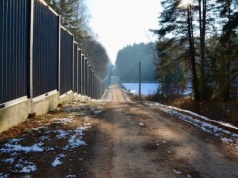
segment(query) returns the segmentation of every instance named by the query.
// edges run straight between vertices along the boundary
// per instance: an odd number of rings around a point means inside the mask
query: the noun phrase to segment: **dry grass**
[[[189,110],[209,118],[213,120],[226,122],[238,126],[238,100],[232,100],[227,102],[217,101],[204,101],[196,102],[190,97],[185,97],[167,101],[163,96],[159,95],[149,95],[145,97],[142,97],[142,101],[154,101],[159,102],[163,104],[171,105],[182,109]],[[139,101],[139,96],[137,95],[132,95],[131,93],[130,98],[133,101]]]

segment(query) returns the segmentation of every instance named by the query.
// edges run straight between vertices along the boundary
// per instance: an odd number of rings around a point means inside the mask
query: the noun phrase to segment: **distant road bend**
[[[117,86],[112,86],[112,102],[108,102],[105,106],[105,110],[95,127],[97,131],[94,139],[93,156],[89,167],[90,177],[111,178],[162,178],[185,177],[202,177],[227,178],[238,177],[238,165],[237,160],[231,155],[238,154],[224,148],[217,142],[216,138],[183,121],[173,118],[158,110],[153,109],[140,103],[132,102],[125,102],[121,89]]]

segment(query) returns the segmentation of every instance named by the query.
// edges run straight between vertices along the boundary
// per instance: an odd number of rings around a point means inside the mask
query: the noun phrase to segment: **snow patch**
[[[17,170],[18,168],[18,172],[27,173],[33,172],[37,170],[37,169],[34,163],[32,162],[25,161],[21,159],[20,159],[16,165],[15,166]]]
[[[234,133],[232,133],[219,127],[205,122],[197,119],[193,118],[192,116],[196,116],[208,121],[212,121],[211,120],[206,117],[200,115],[196,113],[186,110],[181,109],[171,106],[163,105],[159,103],[155,102],[144,102],[146,105],[156,107],[170,115],[175,116],[180,119],[192,124],[195,126],[200,128],[206,132],[210,133],[218,137],[223,137],[224,133],[225,134],[230,136],[230,139],[224,138],[222,138],[223,143],[233,143],[234,141],[238,143],[238,135]],[[229,124],[222,122],[217,121],[213,121],[222,125],[225,126],[238,130],[238,128]],[[179,111],[190,114],[191,116],[189,116],[181,113]]]
[[[60,130],[54,130],[56,131],[53,131],[57,133],[58,131],[58,135],[55,137],[58,139],[64,138],[69,135],[69,132],[68,131]]]
[[[103,111],[101,110],[98,110],[94,111],[94,114],[99,114]]]
[[[53,167],[55,167],[62,164],[62,163],[59,159],[61,158],[57,157],[56,158],[52,164]]]
[[[63,163],[59,160],[62,158],[66,157],[66,155],[64,154],[59,154],[55,159],[53,163],[52,164],[53,167],[55,167],[62,164]]]
[[[66,178],[76,178],[78,176],[74,175],[67,175]]]
[[[138,124],[141,126],[145,125],[141,122]]]
[[[11,164],[16,160],[13,158],[10,158],[6,159],[3,160],[1,161]]]
[[[24,167],[23,166],[22,170],[18,171],[20,172],[27,173],[36,171],[37,169],[35,165],[28,165]]]
[[[178,171],[174,169],[172,170],[177,174],[181,174],[183,172],[179,171]]]
[[[9,176],[9,174],[6,174],[0,173],[0,177],[3,178],[8,178]]]
[[[75,123],[76,121],[72,118],[55,118],[54,121],[56,121],[52,123],[57,124],[61,124],[66,125],[68,123]]]
[[[61,149],[65,150],[72,149],[83,145],[87,145],[86,144],[85,142],[81,140],[81,136],[80,138],[76,138],[79,136],[77,134],[72,136],[71,137],[68,141],[68,144],[64,147]]]
[[[31,146],[22,146],[18,144],[15,144],[17,145],[7,143],[4,145],[5,147],[0,149],[0,151],[5,152],[12,152],[14,151],[19,152],[23,151],[26,152],[42,152],[44,151],[43,148],[40,147],[44,144],[40,142],[40,143],[35,144]]]
[[[233,143],[233,140],[231,139],[225,138],[220,139],[222,140],[222,142],[226,144]]]

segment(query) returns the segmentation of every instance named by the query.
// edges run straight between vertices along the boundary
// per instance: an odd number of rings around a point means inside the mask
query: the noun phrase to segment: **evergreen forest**
[[[158,36],[156,48],[159,60],[156,64],[156,76],[162,85],[162,93],[168,95],[172,95],[175,91],[182,90],[191,83],[195,101],[216,99],[224,101],[237,97],[238,93],[238,6],[238,0],[214,0],[210,1],[204,0],[161,0],[163,10],[158,19],[159,23],[159,29],[150,30]]]
[[[151,82],[155,81],[154,77],[155,71],[154,73],[155,69],[154,63],[156,60],[156,55],[154,55],[154,51],[153,49],[155,45],[154,43],[149,43],[147,44],[143,43],[139,43],[141,44],[137,44],[129,45],[120,50],[119,51],[117,55],[116,64],[117,69],[120,71],[120,78],[121,82],[138,82],[139,78],[139,61],[141,64],[141,76],[142,82]]]

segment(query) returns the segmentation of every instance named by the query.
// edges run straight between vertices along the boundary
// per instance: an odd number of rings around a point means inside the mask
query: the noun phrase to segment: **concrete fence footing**
[[[62,95],[60,95],[58,91],[56,91],[31,99],[26,99],[13,105],[0,109],[0,133],[7,130],[12,127],[17,125],[26,120],[29,116],[29,114],[32,115],[42,115],[47,113],[56,109],[59,104],[65,103],[69,103],[75,101],[79,101],[85,103],[86,103],[97,101],[87,96],[83,96],[79,94],[70,91]]]

